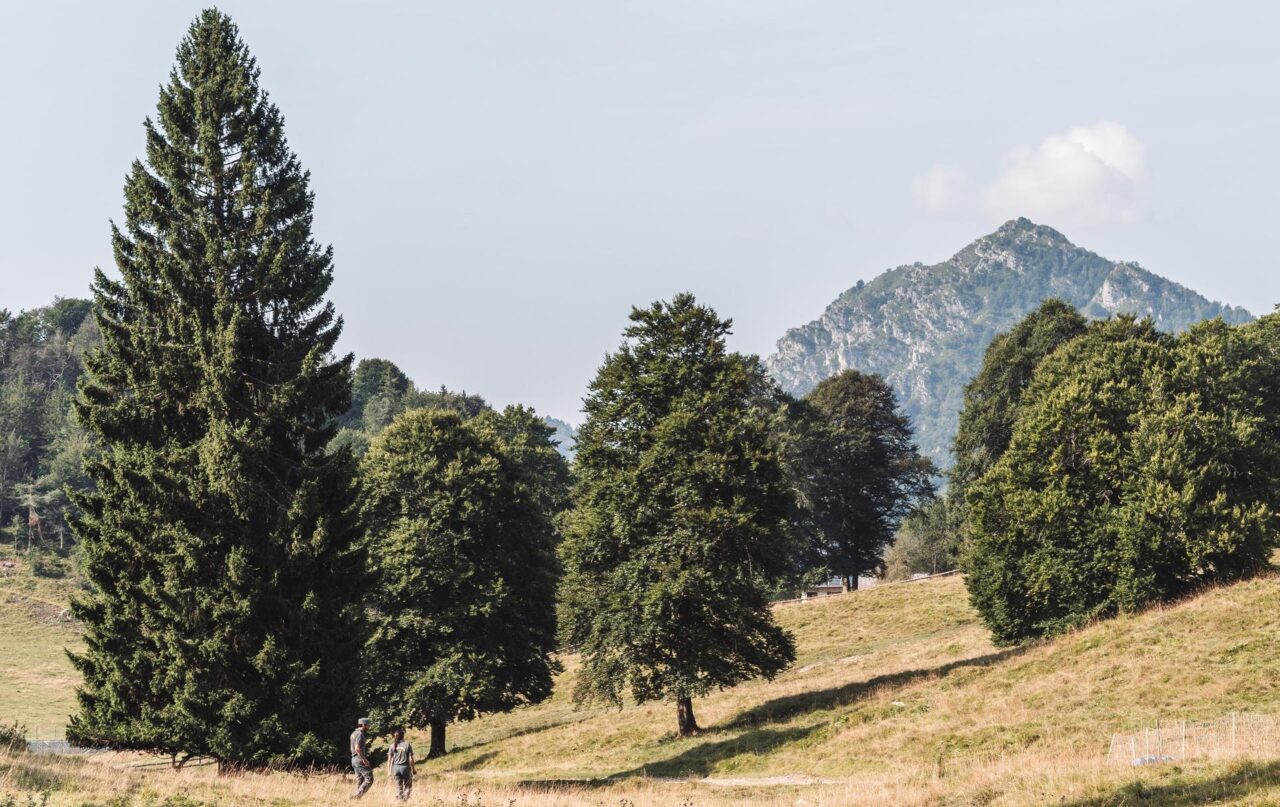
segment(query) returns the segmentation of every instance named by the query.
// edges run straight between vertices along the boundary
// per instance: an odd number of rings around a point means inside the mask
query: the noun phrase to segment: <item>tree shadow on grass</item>
[[[1173,781],[1161,784],[1149,784],[1138,781],[1130,782],[1104,795],[1089,797],[1071,802],[1063,807],[1187,807],[1225,803],[1234,803],[1264,788],[1280,786],[1280,762],[1244,762],[1236,765],[1221,775],[1207,780],[1188,780],[1182,773]]]
[[[668,759],[643,764],[635,768],[595,779],[573,780],[530,780],[518,782],[519,787],[541,791],[554,791],[569,788],[593,788],[609,786],[625,779],[654,777],[669,778],[707,777],[721,762],[743,755],[763,755],[786,745],[802,741],[820,729],[820,725],[782,730],[766,729],[753,730],[720,741],[699,743]]]
[[[908,670],[879,676],[863,681],[853,682],[836,687],[777,698],[761,704],[741,713],[723,727],[732,729],[783,721],[812,712],[842,707],[863,699],[880,688],[903,686],[917,681],[944,677],[959,669],[991,666],[999,662],[1025,653],[1031,646],[1022,645],[980,656],[956,661],[933,668]]]
[[[463,763],[457,765],[455,769],[459,771],[473,771],[483,767],[494,758],[498,756],[498,751],[487,751],[479,754]],[[458,753],[456,749],[453,753]]]
[[[598,711],[591,709],[576,710],[567,717],[542,724],[528,727],[485,739],[462,745],[455,746],[454,750],[460,751],[467,750],[543,732],[557,728],[586,721],[598,715]]]

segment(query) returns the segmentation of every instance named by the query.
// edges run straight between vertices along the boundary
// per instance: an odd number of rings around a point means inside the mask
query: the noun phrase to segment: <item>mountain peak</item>
[[[1041,227],[1023,216],[1007,221],[999,227],[995,234],[1006,234],[1016,232],[1031,232]],[[1044,229],[1052,229],[1047,227]]]
[[[854,286],[837,298],[816,321],[788,331],[777,343],[778,351],[765,361],[771,374],[789,393],[803,394],[825,378],[850,368],[881,374],[894,386],[903,409],[913,419],[920,448],[945,468],[965,385],[978,369],[987,344],[1049,297],[1061,298],[1091,317],[1100,318],[1123,312],[1150,317],[1162,330],[1177,331],[1205,318],[1219,317],[1236,324],[1253,318],[1246,310],[1214,303],[1193,291],[1130,263],[1112,261],[1075,245],[1056,229],[1017,217],[965,247],[948,260],[932,266],[911,263]]]
[[[1052,244],[1069,249],[1078,249],[1068,238],[1059,231],[1049,226],[1037,224],[1026,218],[1020,217],[1003,223],[995,232],[977,239],[975,243],[984,242],[1006,242],[1011,241],[1024,243],[1029,241]]]

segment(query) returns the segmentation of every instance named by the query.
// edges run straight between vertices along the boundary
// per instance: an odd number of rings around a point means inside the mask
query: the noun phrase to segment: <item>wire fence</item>
[[[1136,765],[1185,759],[1272,758],[1280,757],[1280,720],[1273,716],[1233,712],[1229,716],[1209,721],[1182,720],[1159,722],[1154,726],[1131,733],[1113,733],[1108,753],[1108,761]]]

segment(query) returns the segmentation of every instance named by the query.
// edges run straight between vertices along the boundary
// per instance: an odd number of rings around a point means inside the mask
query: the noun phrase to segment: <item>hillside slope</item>
[[[1049,296],[1064,299],[1092,318],[1127,312],[1152,317],[1159,328],[1175,332],[1203,319],[1219,316],[1235,324],[1253,318],[1244,309],[1221,305],[1132,263],[1111,261],[1072,244],[1060,232],[1019,218],[972,243],[941,264],[900,266],[846,291],[815,321],[789,331],[777,342],[777,352],[765,361],[771,374],[789,393],[804,394],[824,378],[849,368],[882,374],[894,386],[904,409],[915,425],[920,448],[943,467],[950,466],[950,448],[966,382],[979,370],[983,352],[994,335],[1009,328]]]
[[[960,577],[887,586],[824,600],[778,606],[779,620],[797,635],[798,664],[773,682],[752,682],[695,702],[705,734],[684,740],[674,737],[674,709],[667,704],[576,711],[567,700],[575,665],[571,657],[550,703],[450,728],[451,755],[422,765],[423,790],[452,804],[456,793],[474,788],[524,804],[675,804],[686,798],[699,805],[742,802],[794,804],[801,795],[811,804],[1033,804],[1050,794],[1083,804],[1200,804],[1206,794],[1224,795],[1223,803],[1263,803],[1280,795],[1280,737],[1271,738],[1272,759],[1263,762],[1207,761],[1138,769],[1106,758],[1112,733],[1183,720],[1216,719],[1235,712],[1280,715],[1280,666],[1276,662],[1280,620],[1280,578],[1271,576],[1213,591],[1174,606],[1099,624],[1055,640],[1020,648],[994,648],[969,606]],[[179,779],[142,772],[148,787],[204,793],[211,803],[265,803],[280,796],[302,803],[325,803],[344,786],[339,782],[278,780],[261,792],[196,772]],[[66,790],[66,804],[79,804],[118,772],[68,774],[66,766],[44,776]],[[14,667],[0,665],[0,692],[14,687]],[[19,701],[9,700],[5,719],[26,719]],[[54,645],[67,636],[41,632],[29,640]],[[225,797],[231,787],[244,798]]]

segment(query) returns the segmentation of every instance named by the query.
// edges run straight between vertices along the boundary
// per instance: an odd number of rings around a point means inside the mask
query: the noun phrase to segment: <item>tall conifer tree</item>
[[[178,49],[176,65],[160,93],[157,122],[146,121],[146,161],[135,161],[125,186],[125,225],[111,229],[119,280],[97,271],[94,290],[104,345],[90,357],[78,409],[103,450],[87,469],[98,489],[79,498],[84,514],[77,524],[91,590],[74,607],[86,630],[86,650],[74,659],[84,677],[70,734],[77,741],[214,757],[226,765],[301,765],[339,761],[352,710],[354,663],[362,639],[358,601],[364,565],[349,509],[352,498],[351,463],[343,451],[326,457],[332,419],[346,408],[350,393],[350,358],[331,358],[342,323],[325,297],[332,278],[331,250],[313,241],[310,179],[286,143],[281,115],[259,86],[259,70],[229,17],[210,9],[196,19]]]
[[[766,585],[789,569],[791,546],[788,536],[789,495],[770,434],[771,417],[779,396],[755,357],[727,352],[724,340],[732,324],[683,293],[671,301],[632,311],[627,343],[604,361],[585,400],[586,421],[579,436],[572,509],[566,518],[561,613],[563,644],[583,654],[577,697],[601,697],[619,704],[627,691],[639,702],[663,698],[675,702],[679,734],[697,732],[691,698],[756,677],[773,677],[794,659],[793,639],[773,622]]]

